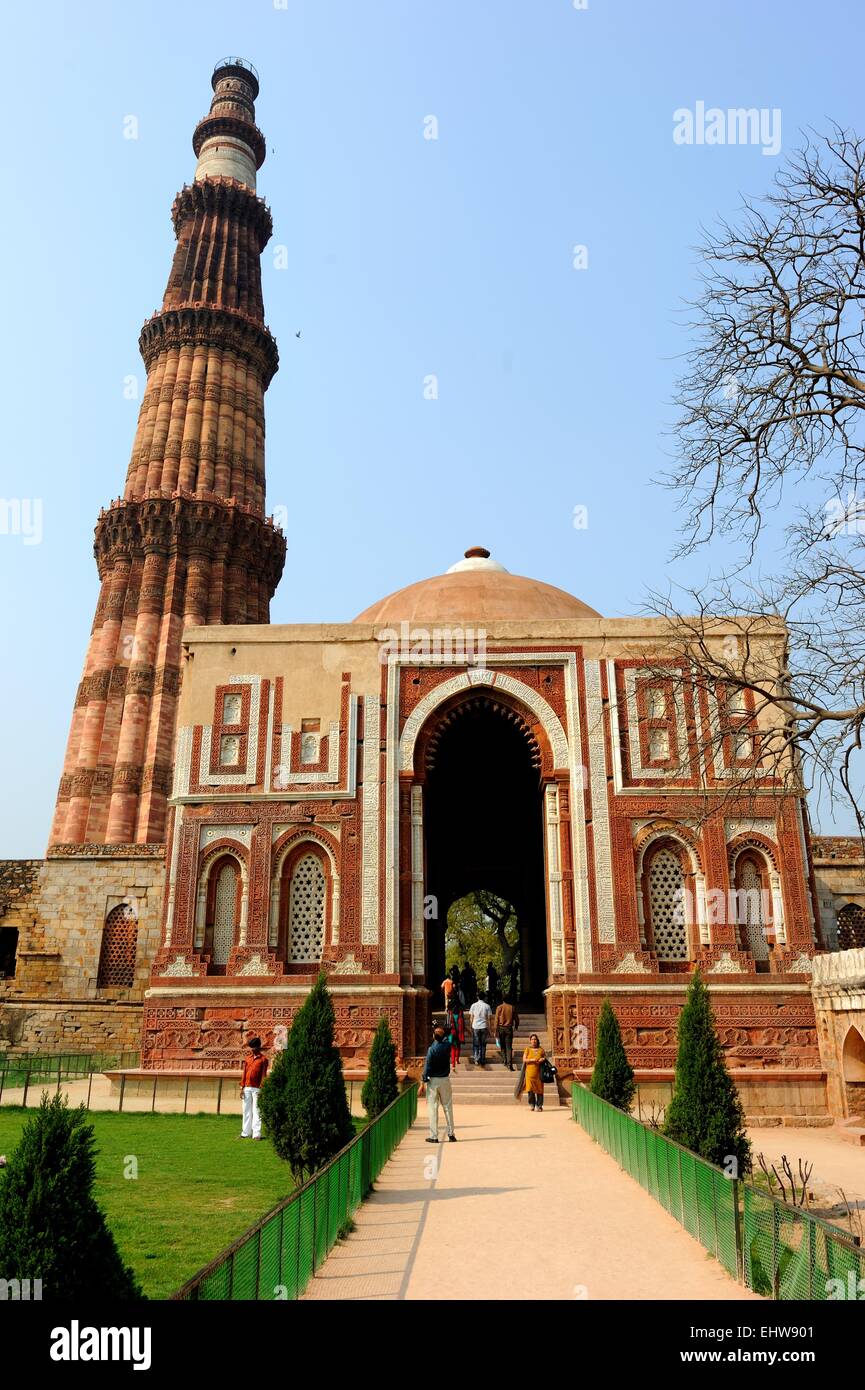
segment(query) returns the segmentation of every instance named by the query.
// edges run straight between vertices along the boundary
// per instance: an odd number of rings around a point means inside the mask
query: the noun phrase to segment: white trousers
[[[261,1137],[262,1124],[259,1109],[259,1088],[244,1087],[242,1091],[243,1115],[242,1136],[257,1139]]]
[[[438,1138],[438,1116],[440,1099],[443,1106],[447,1129],[449,1135],[454,1133],[452,1087],[450,1077],[431,1077],[427,1083],[427,1102],[430,1137]]]

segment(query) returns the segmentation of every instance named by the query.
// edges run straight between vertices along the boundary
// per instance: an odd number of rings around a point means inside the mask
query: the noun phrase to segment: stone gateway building
[[[277,368],[277,349],[264,323],[259,258],[272,226],[254,185],[266,148],[254,121],[257,75],[234,57],[216,65],[211,109],[193,135],[198,169],[172,208],[178,244],[161,311],[146,323],[139,342],[149,375],[123,495],[100,515],[94,544],[102,589],[74,714],[47,860],[7,867],[0,1014],[4,1045],[65,1050],[140,1044],[145,1068],[178,1072],[233,1070],[250,1030],[272,1044],[323,969],[334,997],[339,1045],[348,1064],[362,1069],[380,1016],[387,1015],[402,1063],[410,1068],[425,1050],[444,972],[448,910],[469,892],[487,889],[511,905],[518,924],[522,1006],[543,1011],[561,1074],[588,1076],[600,1004],[611,998],[643,1090],[668,1087],[675,1059],[677,1019],[695,966],[705,973],[729,1064],[752,1117],[826,1117],[826,1081],[810,988],[814,957],[828,945],[817,909],[805,801],[762,765],[765,728],[750,693],[691,687],[686,663],[668,652],[669,628],[660,619],[604,618],[568,592],[509,572],[479,546],[440,575],[406,587],[342,624],[269,626],[269,603],[284,565],[285,540],[265,515],[263,396]],[[767,618],[759,640],[782,659],[785,631]],[[712,637],[720,643],[741,629],[719,623]]]

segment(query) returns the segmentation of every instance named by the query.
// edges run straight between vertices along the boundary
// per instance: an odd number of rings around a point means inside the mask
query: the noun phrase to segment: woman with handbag
[[[544,1086],[542,1075],[542,1066],[547,1060],[545,1051],[541,1045],[538,1035],[534,1033],[530,1036],[529,1044],[524,1051],[520,1076],[515,1092],[515,1098],[519,1100],[524,1089],[528,1094],[530,1110],[543,1110]]]

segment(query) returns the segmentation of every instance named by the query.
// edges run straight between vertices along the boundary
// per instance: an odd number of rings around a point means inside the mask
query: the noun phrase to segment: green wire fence
[[[588,1133],[737,1279],[758,1293],[779,1300],[831,1300],[860,1297],[865,1291],[865,1256],[856,1237],[741,1180],[730,1178],[721,1170],[576,1083],[572,1091],[573,1117]]]
[[[174,1300],[278,1300],[299,1298],[318,1269],[416,1117],[418,1088],[415,1082],[327,1164],[286,1198],[172,1295]]]
[[[37,1053],[0,1053],[0,1104],[5,1096],[9,1103],[27,1105],[27,1097],[32,1086],[42,1088],[53,1083],[59,1087],[61,1082],[88,1078],[108,1070],[137,1067],[141,1054],[137,1051],[108,1053],[69,1053],[59,1054]],[[23,1089],[23,1099],[18,1093]]]

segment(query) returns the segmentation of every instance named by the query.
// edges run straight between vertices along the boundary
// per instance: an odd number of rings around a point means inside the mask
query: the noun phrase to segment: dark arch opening
[[[427,924],[425,981],[433,992],[433,1008],[441,1006],[440,986],[445,972],[445,935],[449,908],[468,894],[484,889],[511,904],[517,916],[520,939],[520,1003],[541,1009],[548,976],[543,830],[542,750],[528,718],[508,703],[485,693],[472,693],[441,710],[423,742],[423,770],[426,774],[424,818],[426,845],[427,890],[437,904],[437,916]]]

